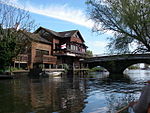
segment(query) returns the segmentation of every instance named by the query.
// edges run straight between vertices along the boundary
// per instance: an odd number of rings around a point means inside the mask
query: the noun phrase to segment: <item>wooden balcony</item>
[[[43,63],[52,64],[56,64],[57,60],[57,57],[48,55],[43,55],[41,56],[35,56],[34,63]]]
[[[17,64],[17,62],[20,63],[27,63],[28,61],[28,55],[26,54],[20,54],[15,58],[12,60],[15,61]]]
[[[59,56],[66,56],[79,57],[86,57],[88,55],[86,53],[79,51],[77,51],[68,49],[66,50],[54,51],[56,52],[52,54],[54,55]]]

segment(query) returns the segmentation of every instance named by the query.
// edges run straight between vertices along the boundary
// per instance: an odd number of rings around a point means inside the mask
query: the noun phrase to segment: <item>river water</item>
[[[146,84],[142,83],[150,79],[150,71],[142,70],[131,70],[124,73],[127,74],[123,77],[108,77],[108,73],[102,73],[94,72],[88,75],[80,75],[72,77],[68,77],[64,76],[60,78],[61,77],[38,78],[30,78],[25,75],[21,75],[17,78],[12,80],[0,80],[0,113],[115,113],[116,110],[124,106],[129,102],[138,99],[142,88]]]

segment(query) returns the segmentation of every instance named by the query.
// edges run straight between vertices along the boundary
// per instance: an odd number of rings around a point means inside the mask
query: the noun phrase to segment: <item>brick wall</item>
[[[30,64],[30,68],[33,68],[33,64],[35,60],[36,53],[36,49],[49,51],[49,55],[51,55],[51,45],[41,43],[33,42],[32,41],[31,48],[31,53],[29,61],[30,60],[29,64],[30,62],[29,66]]]

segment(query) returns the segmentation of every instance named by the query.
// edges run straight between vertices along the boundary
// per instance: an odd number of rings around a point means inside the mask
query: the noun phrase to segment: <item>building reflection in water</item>
[[[102,78],[101,75],[96,75],[88,78],[88,76],[82,77],[75,76],[72,78],[63,77],[61,78],[47,78],[31,79],[26,76],[22,76],[18,79],[10,80],[0,80],[0,93],[1,91],[0,100],[0,113],[82,113],[96,112],[103,113],[109,113],[121,108],[134,99],[137,99],[144,84],[137,82],[141,77],[137,81],[137,72],[136,75],[131,77],[132,81],[124,78],[121,80],[116,80],[114,81],[109,78]],[[148,78],[146,75],[144,81]],[[143,74],[138,75],[139,76]]]
[[[75,113],[80,112],[83,110],[85,103],[84,101],[86,97],[86,81],[82,81],[82,82],[78,79],[74,78],[70,79],[66,82],[65,78],[51,78],[47,79],[32,79],[30,80],[30,84],[31,96],[30,94],[31,102],[31,106],[32,104],[34,110],[39,112],[53,112]]]

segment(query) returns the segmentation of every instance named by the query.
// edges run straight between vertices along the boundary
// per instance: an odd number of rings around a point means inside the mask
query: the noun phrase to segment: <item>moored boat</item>
[[[61,72],[52,72],[46,71],[45,74],[51,76],[59,76],[63,73]]]

